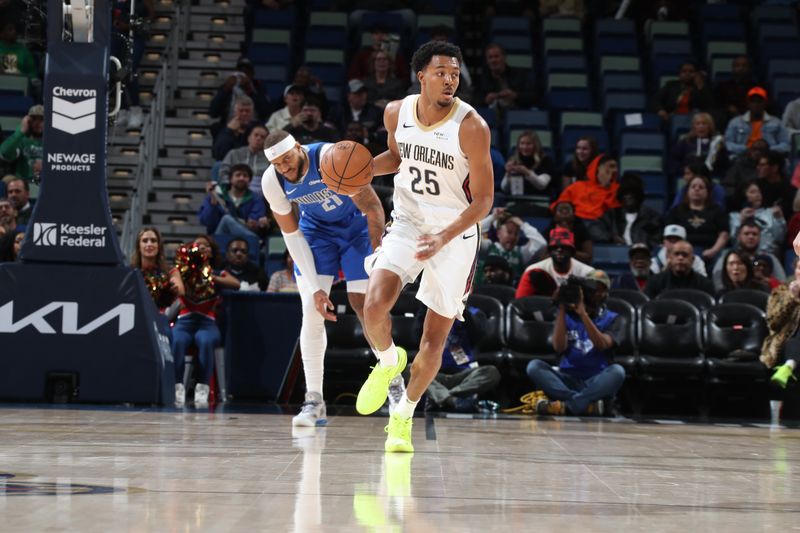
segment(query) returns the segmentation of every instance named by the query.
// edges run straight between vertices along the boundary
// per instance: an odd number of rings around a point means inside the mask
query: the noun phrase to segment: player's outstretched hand
[[[336,316],[333,312],[334,306],[326,293],[322,290],[318,290],[313,296],[316,309],[326,320],[333,321],[337,320]]]
[[[445,243],[442,237],[438,234],[428,235],[430,234],[421,235],[417,240],[417,251],[415,257],[418,260],[426,260],[434,255],[443,247]]]

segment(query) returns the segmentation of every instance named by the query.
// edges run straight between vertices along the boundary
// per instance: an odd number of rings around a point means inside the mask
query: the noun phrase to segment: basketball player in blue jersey
[[[370,274],[364,310],[366,332],[380,360],[359,392],[356,407],[359,413],[368,414],[378,410],[386,400],[389,384],[406,366],[405,352],[394,347],[390,313],[403,287],[422,273],[417,298],[428,307],[418,353],[413,364],[407,390],[390,415],[385,446],[386,452],[412,452],[411,433],[413,412],[417,403],[439,370],[447,336],[455,319],[461,320],[466,300],[471,291],[480,245],[479,221],[490,211],[493,201],[493,173],[490,155],[490,130],[474,109],[454,96],[458,86],[462,56],[459,47],[448,43],[431,41],[421,46],[412,58],[412,67],[420,83],[420,93],[388,104],[383,115],[388,137],[388,150],[375,158],[374,175],[394,174],[394,209],[391,223],[379,249],[367,259],[366,267]]]
[[[323,397],[323,380],[324,358],[327,342],[324,320],[336,320],[329,294],[333,281],[341,270],[346,278],[349,302],[363,324],[364,294],[368,284],[363,262],[379,245],[385,222],[382,204],[371,186],[367,186],[351,197],[334,193],[323,184],[319,173],[320,159],[333,144],[318,143],[302,146],[286,131],[278,131],[269,135],[265,142],[267,159],[273,164],[262,174],[262,189],[283,235],[287,248],[295,263],[303,313],[300,342],[307,391],[301,412],[293,418],[293,426],[312,426],[326,424],[326,409]],[[291,205],[298,205],[299,218]]]

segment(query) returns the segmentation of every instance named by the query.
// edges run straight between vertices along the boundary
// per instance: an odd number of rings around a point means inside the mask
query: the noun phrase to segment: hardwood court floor
[[[267,531],[271,532],[436,531],[783,531],[800,529],[800,430],[736,425],[646,424],[623,419],[443,418],[414,420],[414,456],[382,453],[385,417],[331,416],[329,426],[292,436],[289,415],[223,410],[43,408],[0,405],[0,531]]]

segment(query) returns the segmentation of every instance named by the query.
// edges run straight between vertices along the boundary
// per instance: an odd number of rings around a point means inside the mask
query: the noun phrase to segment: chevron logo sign
[[[94,129],[96,116],[97,92],[91,89],[71,89],[57,86],[53,90],[53,103],[52,126],[57,129],[73,135]],[[73,102],[60,98],[62,96],[83,97],[85,99]]]

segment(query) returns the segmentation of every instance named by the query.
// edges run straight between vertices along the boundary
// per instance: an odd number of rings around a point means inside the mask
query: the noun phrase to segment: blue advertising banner
[[[106,0],[95,0],[94,42],[64,42],[61,33],[62,0],[48,0],[48,44],[44,90],[45,118],[44,122],[42,179],[39,194],[20,254],[24,261],[34,261],[120,265],[123,259],[112,223],[106,186],[107,96],[109,73],[109,40],[110,10]]]

